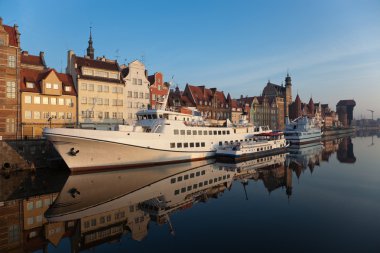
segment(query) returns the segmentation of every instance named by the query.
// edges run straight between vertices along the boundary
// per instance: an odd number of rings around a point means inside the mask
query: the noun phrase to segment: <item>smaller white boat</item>
[[[216,159],[219,161],[240,161],[269,155],[273,155],[278,154],[285,151],[288,145],[284,137],[283,132],[276,132],[272,132],[264,133],[256,135],[252,140],[233,143],[227,144],[222,146],[217,149],[216,154]]]
[[[306,116],[302,116],[286,124],[286,127],[284,132],[286,140],[292,145],[296,144],[304,144],[316,142],[320,141],[322,134],[321,128],[318,121],[314,118],[310,118]]]

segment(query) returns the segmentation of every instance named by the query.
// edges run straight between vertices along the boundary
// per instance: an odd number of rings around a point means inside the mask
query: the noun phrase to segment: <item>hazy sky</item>
[[[371,116],[367,109],[375,109],[375,118],[380,117],[380,1],[320,0],[316,1],[308,0],[214,1],[199,0],[183,1],[110,1],[32,1],[0,0],[0,13],[4,23],[9,25],[18,24],[21,36],[22,49],[34,54],[44,51],[47,65],[65,71],[68,50],[72,49],[77,55],[85,55],[89,33],[89,26],[92,24],[95,55],[118,60],[120,64],[137,59],[143,60],[151,74],[157,71],[162,71],[167,82],[174,74],[174,81],[183,89],[187,83],[217,88],[238,98],[241,94],[251,96],[260,95],[268,80],[281,85],[288,70],[293,80],[293,97],[298,92],[302,100],[307,102],[312,95],[314,102],[329,103],[333,110],[340,99],[355,99],[356,103],[355,114],[356,118]]]

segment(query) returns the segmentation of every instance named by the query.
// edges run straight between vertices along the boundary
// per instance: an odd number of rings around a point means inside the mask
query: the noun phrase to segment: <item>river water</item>
[[[380,252],[380,138],[375,132],[370,135],[360,133],[355,136],[334,137],[321,143],[299,147],[291,147],[287,153],[234,164],[217,163],[213,160],[157,167],[77,175],[70,175],[67,171],[53,170],[41,170],[34,174],[21,172],[1,181],[2,199],[0,203],[0,252],[77,252],[81,251],[104,252]]]

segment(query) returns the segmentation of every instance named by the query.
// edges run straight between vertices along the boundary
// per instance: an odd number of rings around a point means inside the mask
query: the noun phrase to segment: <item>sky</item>
[[[9,25],[17,24],[21,33],[21,48],[37,55],[41,51],[45,51],[45,59],[48,66],[64,72],[67,64],[67,50],[73,50],[78,55],[84,55],[88,45],[89,27],[91,26],[96,56],[105,56],[111,59],[117,59],[120,64],[127,63],[137,59],[143,61],[150,75],[158,71],[163,73],[165,81],[171,81],[183,90],[187,83],[195,85],[204,85],[210,88],[214,87],[235,98],[242,96],[259,96],[268,81],[281,85],[288,72],[292,79],[293,98],[299,93],[302,102],[308,102],[311,96],[314,102],[328,103],[334,111],[337,102],[342,99],[354,99],[357,105],[354,110],[354,118],[370,118],[371,114],[368,109],[375,110],[374,118],[380,118],[380,0],[316,0],[263,0],[247,1],[233,0],[227,1],[221,0],[209,1],[203,0],[109,1],[38,1],[0,0],[0,15],[3,19],[3,23]]]

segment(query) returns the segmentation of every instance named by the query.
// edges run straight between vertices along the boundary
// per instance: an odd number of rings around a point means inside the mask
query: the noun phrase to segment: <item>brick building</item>
[[[149,88],[150,92],[150,105],[152,109],[158,109],[162,108],[165,98],[168,94],[169,84],[164,82],[163,79],[163,74],[160,72],[156,72],[155,74],[148,76],[148,79],[150,84]]]
[[[4,25],[1,16],[0,19],[0,139],[12,139],[20,137],[20,111],[19,104],[20,95],[18,91],[19,89],[20,73],[20,35],[17,25],[11,26]]]
[[[336,111],[338,115],[339,121],[341,122],[342,126],[347,127],[351,126],[351,123],[353,119],[353,110],[356,105],[356,102],[353,100],[341,100],[337,103],[336,107]]]

